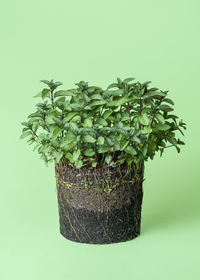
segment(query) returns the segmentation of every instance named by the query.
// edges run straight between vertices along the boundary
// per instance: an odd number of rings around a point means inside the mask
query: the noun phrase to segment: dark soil
[[[144,164],[142,163],[140,168],[137,172],[133,166],[128,174],[126,167],[108,169],[82,168],[79,170],[62,163],[55,165],[57,185],[60,225],[60,231],[63,236],[70,240],[85,243],[102,244],[118,242],[130,240],[136,237],[140,234],[141,213],[141,209],[143,194],[142,186],[143,178]]]

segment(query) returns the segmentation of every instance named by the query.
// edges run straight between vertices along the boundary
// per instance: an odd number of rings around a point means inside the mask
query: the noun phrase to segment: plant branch
[[[55,108],[54,103],[53,89],[51,89],[51,101],[53,109]]]
[[[140,94],[139,105],[140,103],[140,115],[142,112],[142,98]]]
[[[167,148],[175,146],[176,145],[171,144],[173,145],[170,145],[163,148]]]
[[[38,136],[31,127],[31,131],[32,131],[34,136],[37,138]]]
[[[62,110],[62,117],[61,115],[62,122],[64,118],[64,112]],[[61,131],[62,137],[64,136],[64,132],[63,129],[62,129],[62,133]],[[63,122],[62,123],[62,128],[63,128]]]
[[[50,132],[50,131],[46,123],[46,116],[44,115],[43,119],[45,127],[48,132]]]

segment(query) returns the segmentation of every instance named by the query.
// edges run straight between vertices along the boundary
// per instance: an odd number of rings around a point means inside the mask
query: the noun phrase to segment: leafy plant
[[[96,86],[89,86],[87,82],[81,81],[76,84],[76,88],[65,90],[56,90],[63,83],[44,80],[40,81],[47,86],[38,94],[34,97],[39,97],[43,100],[36,105],[36,111],[28,116],[28,121],[21,123],[24,127],[22,133],[21,138],[29,137],[27,143],[35,143],[34,151],[36,149],[46,163],[53,161],[67,160],[68,164],[80,168],[87,165],[94,167],[99,166],[110,166],[115,167],[124,164],[130,165],[137,164],[142,160],[153,159],[157,151],[162,155],[166,148],[175,147],[178,152],[180,152],[180,146],[185,143],[176,137],[178,131],[183,135],[183,132],[186,128],[186,124],[172,113],[174,102],[166,96],[169,91],[163,91],[156,88],[151,88],[149,81],[144,83],[136,82],[134,78],[129,78],[122,80],[118,77],[116,82],[108,86],[105,90]]]

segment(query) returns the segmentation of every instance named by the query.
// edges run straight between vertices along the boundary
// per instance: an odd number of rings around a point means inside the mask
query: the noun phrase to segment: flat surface
[[[199,31],[200,25],[199,11],[200,2],[196,0],[180,1],[141,1],[88,1],[45,1],[20,1],[4,1],[1,6],[0,17],[1,39],[0,51],[1,93],[1,162],[0,218],[1,222],[0,239],[0,280],[56,280],[108,280],[112,279],[171,280],[200,280],[199,263],[200,239],[199,166],[199,107],[200,95],[199,91],[200,47]],[[133,241],[112,245],[89,245],[74,243],[63,238],[59,233],[57,202],[54,172],[53,166],[46,168],[44,164],[25,142],[18,139],[21,132],[21,123],[29,113],[33,112],[36,100],[31,97],[41,90],[40,79],[52,79],[61,80],[66,88],[72,88],[75,82],[85,80],[103,87],[113,82],[117,76],[124,78],[132,76],[141,81],[152,80],[154,86],[170,90],[169,95],[175,102],[175,112],[184,119],[188,126],[185,138],[186,145],[178,155],[174,149],[166,151],[162,158],[156,157],[154,161],[149,161],[145,167],[144,198],[142,217],[142,235]]]

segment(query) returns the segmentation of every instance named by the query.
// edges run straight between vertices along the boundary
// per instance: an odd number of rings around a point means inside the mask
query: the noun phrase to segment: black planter
[[[85,168],[78,169],[69,166],[65,163],[61,162],[55,165],[56,179],[58,199],[60,226],[60,233],[65,237],[70,240],[83,243],[104,244],[130,240],[136,237],[140,234],[141,215],[141,210],[143,194],[142,186],[144,169],[144,163],[141,161],[140,168],[136,171],[134,165],[128,172],[127,167],[103,169],[91,168]]]

